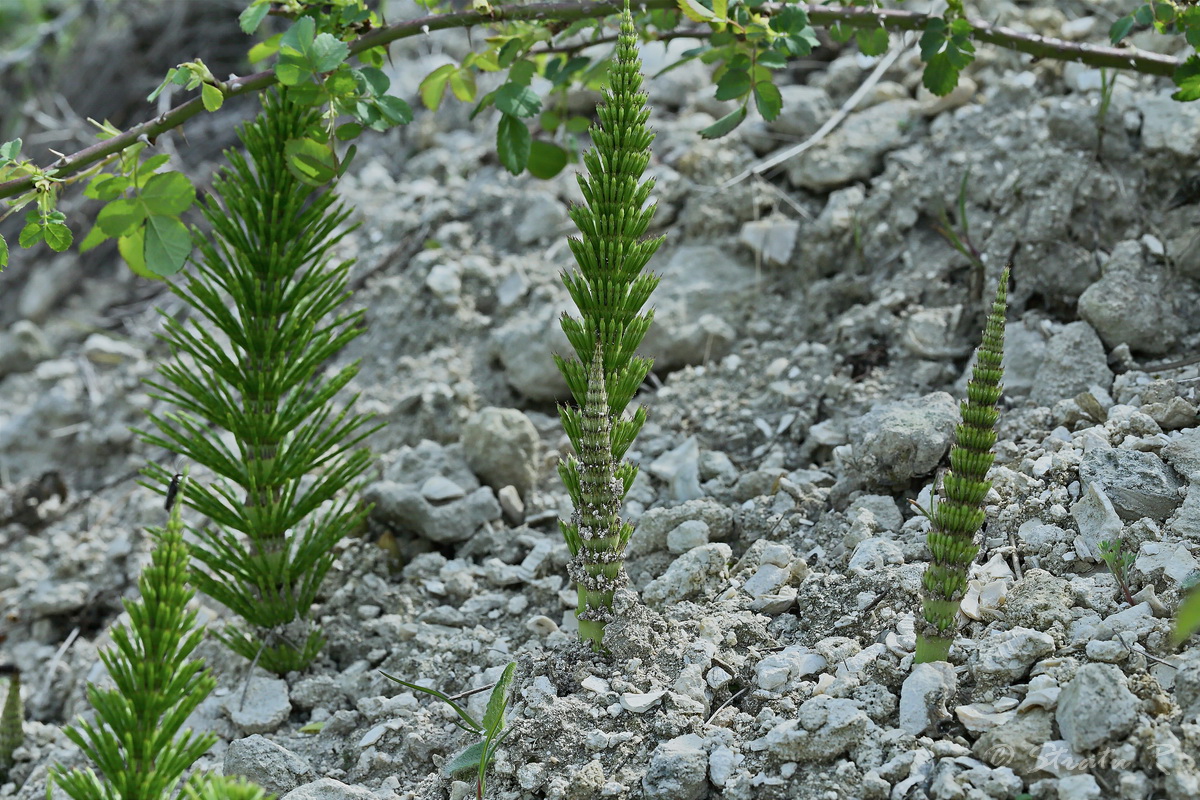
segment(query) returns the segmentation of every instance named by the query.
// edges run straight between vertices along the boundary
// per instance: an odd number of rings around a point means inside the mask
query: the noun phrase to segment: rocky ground
[[[363,496],[376,504],[368,537],[344,542],[317,609],[330,643],[310,672],[275,679],[209,642],[201,647],[220,684],[192,721],[222,738],[198,766],[245,774],[290,800],[465,798],[475,787],[444,777],[441,766],[468,742],[442,704],[385,680],[380,670],[452,693],[488,684],[515,660],[509,735],[494,764],[488,795],[499,798],[1007,799],[1186,798],[1200,797],[1200,649],[1170,646],[1171,621],[1183,590],[1198,578],[1200,449],[1195,366],[1153,368],[1191,355],[1200,339],[1200,247],[1190,247],[1197,206],[1173,202],[1200,154],[1200,106],[1173,103],[1165,82],[1121,75],[1103,115],[1099,71],[1029,59],[982,45],[958,92],[941,101],[918,91],[920,62],[907,51],[838,128],[770,179],[722,184],[777,148],[806,139],[857,89],[874,66],[850,49],[795,71],[781,117],[709,143],[694,133],[724,112],[698,64],[652,80],[659,231],[668,239],[651,265],[662,277],[646,347],[656,371],[638,399],[651,415],[630,456],[643,466],[624,511],[638,525],[606,658],[577,643],[558,518],[571,510],[553,467],[568,446],[553,409],[567,395],[550,356],[567,348],[555,320],[569,302],[557,274],[570,260],[568,204],[579,197],[570,174],[545,182],[506,174],[493,156],[493,119],[448,107],[388,136],[366,141],[340,191],[362,222],[343,248],[356,262],[354,304],[366,309],[369,329],[339,360],[362,359],[359,406],[388,424],[370,443],[379,460]],[[129,432],[152,404],[142,383],[164,356],[155,306],[177,314],[178,301],[113,262],[69,255],[25,260],[2,276],[5,331],[0,348],[0,450],[6,488],[55,471],[36,513],[13,508],[0,531],[0,608],[11,611],[0,659],[25,671],[28,741],[2,797],[43,798],[48,765],[82,763],[59,726],[87,710],[84,683],[105,680],[97,653],[149,554],[144,526],[162,524],[161,497],[137,485],[136,472],[154,453]],[[1014,274],[998,452],[982,545],[950,665],[911,668],[925,525],[908,500],[924,503],[950,443],[970,355],[1000,268],[1011,258]],[[1123,4],[984,4],[972,12],[997,24],[1099,42]],[[421,75],[470,46],[466,37],[443,34],[396,48],[394,84],[413,94]],[[1100,541],[1118,541],[1133,555],[1130,604],[1100,557]],[[981,254],[982,272],[952,247],[937,226],[948,226]],[[219,626],[227,612],[201,599],[205,621]],[[644,55],[650,71],[670,62],[653,46]],[[1142,33],[1134,43],[1153,49],[1170,43]]]

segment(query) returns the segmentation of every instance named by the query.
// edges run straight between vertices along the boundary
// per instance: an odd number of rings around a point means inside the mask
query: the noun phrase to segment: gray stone
[[[1124,343],[1133,351],[1156,355],[1171,352],[1186,327],[1171,301],[1175,294],[1165,285],[1166,275],[1161,269],[1147,267],[1144,262],[1141,242],[1127,240],[1118,244],[1103,267],[1103,276],[1085,290],[1078,300],[1079,316],[1094,328],[1106,346],[1111,348]]]
[[[946,661],[915,664],[902,686],[899,703],[899,728],[912,735],[919,736],[936,727],[940,722],[948,717],[947,701],[953,701],[957,687],[956,676],[953,666]]]
[[[709,544],[709,526],[701,520],[686,520],[667,534],[667,550],[674,554],[681,554],[699,546]]]
[[[851,429],[854,462],[861,475],[870,482],[882,486],[904,486],[914,478],[931,473],[948,449],[959,414],[958,403],[947,392],[937,392],[920,398],[890,403],[876,408],[853,423]]]
[[[1182,712],[1182,721],[1193,723],[1200,721],[1200,650],[1192,649],[1184,651],[1181,655],[1183,662],[1178,668],[1175,674],[1175,699]]]
[[[266,733],[274,731],[287,721],[292,709],[286,681],[272,678],[255,677],[250,679],[244,694],[244,703],[242,690],[233,692],[225,698],[224,706],[232,722],[245,734]]]
[[[1091,774],[1081,774],[1064,776],[1058,779],[1057,792],[1058,800],[1098,800],[1103,794],[1099,785]]]
[[[1163,523],[1175,510],[1181,502],[1180,489],[1182,484],[1175,472],[1154,453],[1118,448],[1106,450],[1093,450],[1083,455],[1079,468],[1081,482],[1101,484],[1117,512],[1123,519],[1130,521],[1148,517]]]
[[[865,575],[890,565],[900,565],[904,563],[903,551],[899,545],[890,539],[878,537],[874,537],[863,540],[856,545],[849,561],[848,568],[851,572],[860,575]]]
[[[873,495],[869,494],[859,496],[850,505],[846,513],[847,518],[853,519],[860,510],[865,510],[872,513],[879,528],[894,533],[900,531],[904,521],[902,514],[895,500],[889,495]]]
[[[699,478],[699,445],[695,436],[691,436],[681,445],[661,455],[647,466],[647,470],[651,475],[668,484],[667,498],[676,502],[682,502],[698,499],[703,496]]]
[[[304,759],[258,734],[254,735],[231,742],[224,756],[223,773],[227,776],[244,776],[265,789],[280,796],[294,789],[314,772]]]
[[[1035,707],[982,734],[972,747],[972,752],[980,759],[997,768],[1009,767],[1017,774],[1027,778],[1040,773],[1038,755],[1043,744],[1051,739],[1053,718],[1050,712]]]
[[[420,492],[423,497],[433,503],[439,503],[454,500],[465,496],[465,491],[461,486],[442,476],[438,475],[429,477],[421,486]]]
[[[281,798],[281,800],[378,800],[377,796],[372,792],[360,786],[351,786],[331,778],[323,778],[317,781],[298,787]]]
[[[769,691],[784,692],[794,688],[798,682],[823,671],[828,665],[828,660],[823,656],[799,645],[790,645],[780,652],[771,654],[763,658],[755,667],[756,682],[759,688]]]
[[[558,237],[571,228],[571,222],[566,205],[553,195],[546,192],[523,193],[520,204],[523,212],[515,231],[517,239],[521,244],[525,245]]]
[[[687,734],[659,743],[651,756],[649,767],[642,781],[644,796],[649,800],[695,800],[705,793],[707,787],[708,757],[704,747],[704,739],[695,734]]]
[[[553,303],[543,301],[536,304],[541,309],[518,314],[494,331],[492,335],[493,350],[504,368],[505,378],[514,391],[531,400],[542,401],[560,400],[569,396],[567,385],[552,357],[555,352],[567,356],[574,352],[559,323],[560,309],[555,308]]]
[[[977,677],[995,682],[1000,681],[1016,681],[1026,674],[1035,662],[1055,651],[1054,639],[1046,633],[1018,626],[1004,631],[991,631],[979,644],[979,660],[975,668]]]
[[[1149,153],[1165,151],[1186,160],[1200,158],[1200,139],[1194,134],[1200,127],[1200,109],[1191,104],[1175,102],[1167,93],[1154,96],[1139,96],[1137,107],[1141,117],[1140,127],[1142,147]]]
[[[364,500],[374,505],[372,516],[390,526],[413,531],[433,541],[445,543],[466,541],[485,523],[501,518],[501,508],[490,487],[480,487],[466,496],[450,502],[436,505],[425,498],[417,485],[387,481],[379,481],[367,487],[363,493]]]
[[[1128,690],[1125,676],[1119,668],[1110,664],[1089,663],[1081,667],[1060,694],[1056,714],[1056,719],[1063,736],[1075,752],[1082,753],[1129,734],[1137,721],[1138,698]]]
[[[887,102],[850,114],[839,128],[832,132],[816,145],[789,162],[787,166],[789,180],[793,186],[817,192],[827,192],[855,181],[869,179],[878,169],[884,154],[902,146],[908,138],[906,130],[919,115],[919,103],[911,100],[896,100]]]
[[[52,358],[54,354],[51,345],[42,330],[35,324],[27,320],[19,320],[11,325],[8,330],[0,333],[0,377],[15,373],[27,372],[33,369],[39,362]]]
[[[1052,337],[1046,347],[1044,356],[1036,374],[1031,392],[1031,399],[1040,406],[1052,407],[1060,400],[1072,398],[1096,383],[1103,388],[1112,384],[1112,372],[1108,366],[1103,344],[1094,330],[1085,322],[1080,321],[1068,324]]]
[[[648,605],[661,605],[699,597],[716,592],[728,579],[728,563],[732,556],[732,549],[724,543],[714,543],[695,548],[679,556],[662,576],[650,582],[643,592],[643,598]]]
[[[1184,431],[1164,446],[1161,451],[1162,458],[1180,474],[1192,481],[1200,481],[1200,428]]]
[[[1187,546],[1181,543],[1153,542],[1142,542],[1134,565],[1136,569],[1150,580],[1155,582],[1161,575],[1175,584],[1179,584],[1200,565],[1188,550]]]
[[[1087,548],[1087,557],[1097,562],[1101,557],[1100,544],[1105,541],[1112,542],[1118,541],[1124,528],[1120,517],[1102,485],[1087,483],[1083,496],[1071,507],[1071,513],[1076,522],[1080,537]]]
[[[632,559],[668,549],[668,535],[686,521],[697,520],[708,526],[710,539],[721,541],[727,539],[731,535],[733,527],[733,510],[710,498],[702,498],[671,507],[658,507],[646,511],[638,521],[637,534],[632,538],[628,550],[628,558]]]
[[[522,497],[526,497],[537,481],[539,463],[540,439],[536,428],[524,413],[517,409],[488,407],[472,415],[463,427],[461,436],[465,461],[482,481],[497,491],[508,485],[515,486]]]
[[[768,219],[754,220],[743,224],[739,237],[739,242],[746,246],[767,265],[774,267],[786,266],[791,257],[801,225],[797,220],[784,217],[773,217]]]
[[[853,700],[819,695],[804,702],[799,709],[797,719],[784,721],[772,728],[764,738],[751,743],[752,748],[765,749],[782,761],[810,762],[829,761],[845,753],[866,735],[870,720]]]
[[[1148,748],[1153,754],[1155,765],[1163,777],[1163,783],[1168,800],[1195,800],[1200,794],[1200,774],[1197,770],[1194,757],[1184,748],[1176,735],[1166,725],[1156,725],[1153,730],[1153,744]]]
[[[828,94],[824,89],[818,87],[798,84],[787,84],[779,87],[783,103],[781,111],[776,118],[766,124],[766,129],[773,133],[802,140],[814,134],[829,118],[833,112],[833,107]]]

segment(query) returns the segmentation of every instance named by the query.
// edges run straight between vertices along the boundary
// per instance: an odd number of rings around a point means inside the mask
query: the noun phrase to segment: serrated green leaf
[[[719,19],[712,10],[706,7],[696,0],[677,0],[677,4],[680,11],[689,19],[696,22],[713,22]]]
[[[451,75],[457,68],[454,64],[446,64],[433,71],[422,80],[418,90],[424,104],[430,111],[436,111],[440,105],[445,89]]]
[[[1135,10],[1134,17],[1137,23],[1144,26],[1149,25],[1154,21],[1154,11],[1151,5],[1145,4]]]
[[[1176,616],[1175,625],[1172,634],[1173,641],[1177,645],[1185,640],[1200,628],[1200,590],[1192,590],[1186,597],[1180,606]]]
[[[331,34],[327,33],[318,34],[313,43],[311,61],[315,72],[322,73],[329,72],[335,69],[346,60],[349,55],[349,48],[347,44]]]
[[[280,49],[290,49],[300,54],[310,49],[315,38],[316,24],[314,18],[307,16],[300,16],[288,30],[283,33],[280,43]]]
[[[1135,24],[1135,21],[1132,15],[1126,15],[1115,21],[1110,28],[1109,35],[1112,44],[1117,44],[1130,34]]]
[[[70,229],[64,224],[60,222],[54,222],[44,226],[43,233],[44,238],[49,247],[56,252],[62,252],[68,249],[73,239],[73,235]]]
[[[1172,77],[1179,90],[1173,94],[1172,98],[1178,101],[1192,101],[1200,99],[1200,56],[1193,54],[1182,64],[1177,67]]]
[[[457,777],[467,773],[477,771],[484,754],[485,742],[479,741],[474,743],[459,753],[450,761],[446,763],[444,769],[446,776]]]
[[[337,175],[337,161],[332,148],[311,138],[297,138],[286,141],[284,149],[289,170],[296,178],[309,185],[320,186],[332,180]]]
[[[703,129],[699,132],[702,137],[708,139],[716,139],[728,134],[744,121],[748,113],[747,107],[743,104],[734,111],[718,120],[714,124]]]
[[[949,23],[939,17],[928,21],[920,42],[921,55],[926,64],[923,76],[923,85],[937,96],[944,96],[954,89],[958,82],[960,71],[973,60],[974,46],[970,40],[971,26],[964,19],[956,19]]]
[[[401,125],[410,123],[413,118],[413,112],[408,103],[401,98],[390,95],[385,95],[377,99],[377,105],[384,116],[392,125]]]
[[[372,94],[376,96],[383,96],[388,90],[390,86],[390,80],[384,72],[380,69],[372,67],[362,67],[355,71],[358,76],[360,76],[369,88]]]
[[[529,87],[510,82],[504,84],[496,90],[494,101],[497,108],[504,113],[521,118],[528,118],[540,112],[541,102],[536,93]]]
[[[856,29],[849,25],[841,23],[835,23],[829,27],[828,32],[831,39],[836,42],[841,43],[845,43],[855,36]]]
[[[140,183],[138,185],[144,185],[150,178],[156,170],[168,163],[170,156],[166,154],[158,154],[147,159],[141,164],[138,171]]]
[[[769,24],[771,29],[784,34],[797,34],[809,25],[806,11],[797,5],[784,5],[779,11],[771,16]]]
[[[192,248],[191,237],[185,225],[176,217],[157,215],[149,215],[146,220],[144,246],[145,266],[152,272],[160,276],[169,276],[181,270]]]
[[[751,79],[748,71],[741,69],[732,69],[725,72],[717,83],[715,98],[720,101],[726,101],[736,99],[741,97],[751,90]]]
[[[39,219],[27,223],[20,232],[18,240],[19,245],[23,248],[28,248],[33,246],[44,239],[44,229]]]
[[[352,71],[347,66],[342,65],[326,77],[323,84],[325,91],[335,97],[356,97],[358,93],[358,82]]]
[[[248,53],[248,58],[252,64],[257,64],[278,52],[280,42],[282,38],[282,33],[277,33],[266,40],[253,46]]]
[[[275,73],[278,80],[283,86],[295,86],[310,77],[313,73],[307,68],[305,60],[294,54],[283,54],[275,66]]]
[[[861,29],[856,32],[855,36],[859,49],[864,55],[873,56],[881,55],[887,51],[889,42],[888,32],[886,28],[880,27],[866,30]]]
[[[782,98],[780,90],[772,83],[768,81],[760,81],[754,85],[754,95],[756,107],[763,119],[769,121],[776,119],[782,108]]]
[[[522,52],[525,46],[523,41],[519,38],[514,38],[507,41],[501,48],[498,54],[497,61],[498,65],[502,68],[506,68],[510,66]]]
[[[270,8],[270,0],[254,0],[256,1],[242,11],[239,17],[239,26],[244,34],[253,34],[267,15]]]
[[[101,174],[92,180],[84,191],[86,197],[107,202],[115,199],[133,184],[129,177]]]
[[[477,90],[474,71],[468,69],[459,69],[451,73],[449,84],[452,92],[457,99],[463,103],[474,101]]]
[[[79,248],[80,253],[86,252],[91,249],[110,238],[100,229],[98,225],[93,225],[90,231],[80,243]]]
[[[0,162],[11,161],[17,161],[20,150],[22,146],[22,140],[19,138],[0,144]]]
[[[761,53],[758,58],[758,63],[762,66],[772,69],[781,69],[786,67],[787,63],[787,59],[785,55],[775,50],[768,50]]]
[[[6,241],[2,235],[0,235],[0,270],[7,266],[9,258],[9,249]]]
[[[520,174],[525,168],[529,160],[531,147],[531,135],[525,123],[520,119],[508,113],[502,113],[497,130],[497,151],[500,163],[514,175]]]
[[[128,235],[143,222],[149,212],[140,200],[125,198],[120,198],[110,202],[99,212],[96,223],[107,236],[116,237]]]
[[[354,122],[348,122],[340,125],[335,129],[335,136],[338,140],[345,141],[353,139],[357,137],[361,134],[363,127],[360,123]]]
[[[178,216],[191,207],[195,200],[195,188],[187,177],[182,172],[172,171],[152,176],[142,189],[139,196],[148,214]]]
[[[536,177],[543,180],[551,178],[558,174],[566,166],[568,159],[567,150],[557,145],[537,140],[531,142],[530,158],[527,166],[530,173]]]
[[[123,236],[118,239],[118,250],[127,264],[134,273],[142,277],[157,280],[162,280],[160,276],[149,270],[146,266],[144,250],[145,238],[145,227],[138,227],[133,233],[127,236]]]
[[[532,61],[522,60],[513,64],[510,68],[508,82],[524,86],[529,86],[533,77],[536,73],[536,66]]]
[[[200,102],[204,102],[204,111],[211,113],[218,109],[224,101],[224,95],[221,94],[221,90],[209,83],[200,86]]]

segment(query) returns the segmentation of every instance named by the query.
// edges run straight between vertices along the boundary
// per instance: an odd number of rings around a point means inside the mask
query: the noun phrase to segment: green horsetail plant
[[[189,781],[185,786],[184,800],[274,800],[276,796],[266,792],[260,787],[240,777],[231,777],[209,774]]]
[[[192,570],[195,586],[241,616],[248,626],[232,624],[217,636],[232,650],[278,674],[307,668],[324,643],[323,634],[308,618],[315,596],[334,559],[332,546],[363,521],[366,511],[350,501],[370,457],[366,449],[353,449],[373,431],[368,416],[349,413],[352,396],[339,412],[333,399],[358,372],[357,361],[330,375],[324,372],[326,362],[362,331],[361,312],[338,312],[347,295],[348,261],[329,268],[326,257],[346,232],[338,229],[349,215],[330,192],[308,185],[289,170],[286,147],[319,122],[319,111],[290,101],[286,95],[268,94],[261,115],[239,131],[247,155],[232,150],[203,212],[212,234],[195,236],[202,257],[194,272],[171,288],[199,314],[189,325],[167,318],[165,335],[174,358],[159,370],[163,382],[152,382],[153,396],[177,407],[178,412],[149,416],[160,433],[143,437],[210,469],[219,479],[211,488],[192,481],[183,500],[213,522],[199,532],[192,556],[205,568]],[[152,466],[146,474],[165,484],[171,476],[162,466]]]
[[[101,689],[89,683],[86,694],[97,715],[95,723],[81,718],[64,731],[100,769],[102,779],[91,769],[66,771],[58,765],[50,769],[51,778],[74,800],[164,800],[175,795],[183,774],[216,742],[216,735],[180,731],[187,716],[207,698],[216,683],[202,661],[188,658],[204,636],[195,611],[186,609],[195,592],[187,586],[189,558],[179,504],[174,505],[166,529],[150,529],[156,541],[150,564],[143,569],[138,581],[140,600],[123,602],[131,622],[112,630],[113,647],[99,653],[116,688]]]
[[[21,699],[20,671],[14,667],[10,671],[7,691],[3,708],[0,712],[0,785],[7,783],[11,771],[15,763],[14,756],[16,749],[22,745],[24,739],[23,726],[23,709]]]
[[[1001,393],[1002,365],[1009,267],[1002,272],[968,387],[966,402],[961,404],[962,422],[956,427],[955,442],[950,451],[951,465],[943,480],[940,495],[926,515],[933,524],[927,538],[932,559],[922,578],[922,599],[924,626],[918,626],[915,664],[947,660],[956,628],[956,618],[967,582],[967,571],[978,550],[974,537],[984,523],[983,501],[992,484],[985,478],[995,458],[992,449],[996,440],[995,425],[999,416],[996,406]]]
[[[578,584],[578,616],[581,638],[600,650],[606,623],[611,619],[614,592],[621,582],[624,553],[634,527],[619,520],[620,504],[636,478],[637,466],[622,460],[647,418],[642,407],[627,417],[624,410],[651,368],[652,360],[634,355],[651,323],[654,311],[640,312],[660,280],[643,269],[664,238],[643,239],[656,206],[647,203],[655,181],[642,180],[654,135],[645,127],[648,116],[635,32],[627,1],[621,17],[620,32],[603,99],[597,110],[598,123],[589,130],[594,147],[582,157],[589,175],[577,177],[586,204],[573,207],[570,213],[581,234],[568,240],[579,269],[562,274],[564,282],[582,317],[562,316],[562,327],[576,354],[570,360],[554,356],[577,407],[559,406],[560,418],[577,455],[560,462],[559,472],[575,507],[571,520],[559,523],[572,555],[570,575]]]

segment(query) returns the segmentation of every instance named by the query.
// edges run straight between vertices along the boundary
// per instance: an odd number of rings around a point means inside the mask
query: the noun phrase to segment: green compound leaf
[[[22,144],[22,140],[18,138],[4,143],[0,147],[0,162],[9,162],[17,160]]]
[[[935,18],[928,22],[920,41],[921,56],[926,63],[923,78],[923,85],[935,95],[944,96],[957,86],[960,71],[974,59],[974,46],[970,40],[971,26],[966,20],[960,18],[948,23],[945,19]]]
[[[191,207],[195,200],[195,190],[190,181],[183,173],[173,171],[152,176],[142,190],[139,198],[144,204],[147,214],[177,216]]]
[[[474,100],[477,93],[476,82],[474,72],[469,69],[459,69],[451,73],[449,84],[452,92],[457,99],[462,102],[470,102]]]
[[[695,22],[715,22],[721,20],[713,11],[706,7],[696,0],[676,0],[680,10],[687,18]]]
[[[1173,94],[1172,98],[1178,101],[1192,101],[1200,99],[1200,56],[1193,54],[1182,64],[1177,67],[1172,77],[1179,90]]]
[[[530,156],[527,167],[530,173],[536,177],[543,180],[552,178],[564,169],[568,160],[567,150],[557,145],[535,139],[531,144]]]
[[[1135,25],[1135,21],[1132,15],[1127,15],[1116,20],[1112,25],[1109,32],[1109,37],[1113,45],[1119,44],[1124,38],[1130,34]]]
[[[105,234],[112,237],[122,236],[130,233],[142,223],[148,213],[144,204],[138,200],[126,198],[120,198],[110,202],[99,212],[96,223]]]
[[[159,281],[161,277],[147,268],[144,254],[145,246],[145,229],[144,226],[135,229],[132,234],[118,238],[118,249],[122,257],[133,272],[142,277]]]
[[[44,226],[43,232],[44,238],[49,247],[56,252],[63,252],[70,246],[73,239],[72,233],[66,225],[60,222],[53,222]]]
[[[435,112],[439,107],[447,84],[451,76],[457,69],[455,64],[446,64],[436,69],[424,78],[419,87],[419,93],[426,108]]]
[[[1,234],[0,237],[0,270],[7,266],[9,258],[9,250],[7,242]]]
[[[95,224],[79,244],[79,252],[82,253],[92,249],[110,238]]]
[[[298,179],[311,186],[320,186],[332,180],[337,175],[337,161],[332,148],[310,138],[297,138],[286,141],[284,148],[288,170]]]
[[[310,17],[300,17],[280,40],[280,59],[275,68],[276,75],[281,84],[293,86],[314,75],[332,71],[345,61],[349,54],[349,46],[331,34],[325,33],[315,35],[315,21]]]
[[[23,248],[28,248],[33,246],[44,239],[44,229],[40,221],[35,219],[34,221],[27,222],[20,234],[18,240],[19,245]]]
[[[770,81],[760,81],[754,85],[754,96],[757,109],[764,120],[771,121],[777,117],[782,108],[782,98],[780,90]]]
[[[322,33],[317,36],[313,45],[313,59],[314,71],[322,73],[334,70],[349,57],[349,48],[347,44],[329,33]]]
[[[506,114],[521,118],[532,117],[541,111],[541,100],[531,88],[511,82],[503,84],[496,92],[494,100],[496,107]]]
[[[144,244],[144,263],[148,270],[158,276],[167,276],[178,272],[183,266],[191,252],[192,244],[190,233],[178,218],[160,215],[150,215],[146,220]]]
[[[374,67],[361,67],[353,72],[354,75],[362,79],[373,95],[378,96],[384,95],[390,87],[390,80],[382,70]]]
[[[377,105],[382,115],[393,125],[401,125],[410,123],[413,118],[413,112],[408,103],[401,98],[390,95],[385,95],[377,98]]]
[[[873,56],[883,55],[888,49],[889,38],[887,30],[882,27],[867,30],[860,30],[856,32],[855,36],[859,49],[864,55]]]
[[[220,90],[214,85],[205,83],[201,87],[202,102],[206,110],[211,113],[220,109],[224,100],[224,96]]]
[[[751,79],[748,71],[744,69],[730,69],[718,80],[715,96],[716,100],[723,101],[736,99],[741,97],[751,90]]]
[[[239,16],[239,25],[244,34],[250,35],[254,33],[267,15],[270,8],[270,0],[256,0],[251,5],[241,12]]]
[[[529,161],[531,150],[531,136],[527,126],[522,120],[508,113],[502,113],[497,132],[497,151],[501,164],[514,175],[520,174],[525,168]]]
[[[748,112],[747,108],[744,104],[734,111],[718,120],[714,124],[703,129],[699,132],[702,137],[708,139],[715,139],[726,135],[733,130],[745,120]]]

